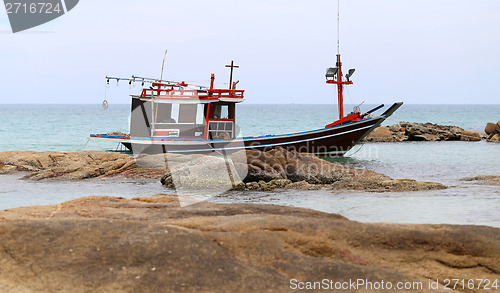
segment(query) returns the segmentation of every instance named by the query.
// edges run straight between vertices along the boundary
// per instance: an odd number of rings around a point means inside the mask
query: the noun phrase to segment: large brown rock
[[[346,173],[350,168],[328,162],[319,158],[315,155],[296,152],[283,149],[274,149],[266,152],[254,150],[248,150],[236,152],[229,158],[216,157],[207,155],[166,155],[169,168],[161,180],[162,184],[168,187],[177,188],[207,189],[214,188],[239,189],[243,188],[265,190],[286,187],[282,182],[296,182],[305,181],[311,184],[330,184],[350,175]]]
[[[468,141],[477,141],[477,137],[475,132],[466,132],[461,127],[434,124],[430,123],[418,123],[400,122],[400,124],[395,124],[389,127],[382,126],[377,128],[369,135],[363,141],[374,142],[412,141],[455,141],[459,140]],[[471,138],[467,138],[466,135],[471,135]],[[479,134],[479,141],[481,137]]]
[[[439,183],[431,182],[419,182],[414,180],[400,179],[392,179],[386,175],[369,170],[355,168],[326,161],[312,154],[305,154],[292,151],[290,152],[283,149],[277,149],[268,152],[254,151],[247,151],[245,156],[248,166],[248,174],[244,181],[251,183],[252,189],[261,189],[266,190],[283,187],[273,183],[277,180],[284,179],[289,180],[293,183],[285,186],[285,188],[307,189],[316,189],[320,187],[336,190],[357,190],[374,192],[407,191],[446,189],[447,187]],[[232,155],[236,162],[242,158],[245,154],[243,151]],[[270,184],[265,184],[265,182],[270,182]]]
[[[355,168],[326,161],[314,155],[281,149],[274,149],[266,152],[254,150],[239,151],[232,155],[232,160],[201,155],[177,155],[181,158],[172,157],[169,161],[169,169],[161,179],[162,185],[182,191],[193,192],[200,189],[224,192],[230,189],[240,190],[244,189],[265,191],[280,188],[307,189],[318,189],[323,187],[338,190],[357,190],[383,192],[398,191],[412,191],[448,188],[440,183],[430,182],[420,182],[413,180],[394,180],[385,175],[368,170]],[[172,164],[177,161],[183,164]]]
[[[254,150],[241,151],[232,155],[233,160],[239,168],[248,169],[247,175],[243,178],[244,182],[261,181],[259,180],[268,181],[279,179],[288,179],[294,182],[305,181],[312,184],[329,184],[341,180],[352,168],[328,162],[312,154],[302,153],[294,151],[288,151],[284,149],[274,149],[266,152]],[[240,165],[243,163],[247,165]]]
[[[485,128],[485,133],[489,135],[492,134],[496,133],[496,131],[497,125],[493,123],[487,123],[486,127]]]
[[[391,142],[395,141],[395,140],[391,131],[389,127],[384,126],[380,126],[373,130],[365,139],[366,141],[373,142]],[[391,129],[395,129],[395,127],[391,125]]]
[[[161,195],[134,199],[103,197],[88,197],[52,206],[29,207],[0,211],[0,291],[5,292],[290,292],[290,280],[317,282],[327,279],[339,282],[360,279],[376,282],[423,282],[422,289],[396,292],[462,292],[451,290],[429,290],[428,280],[459,279],[471,280],[480,279],[497,280],[500,276],[500,229],[480,226],[370,224],[352,222],[341,216],[306,209],[269,205],[241,204],[214,204],[204,202],[181,208],[176,196]],[[472,289],[466,292],[495,292],[488,290]],[[341,292],[374,292],[361,289]]]
[[[406,133],[405,133],[408,137],[408,141],[423,141],[421,140],[430,141],[453,141],[460,140],[461,134],[465,129],[455,126],[440,125],[429,123],[410,123],[402,122],[401,125],[406,129]]]

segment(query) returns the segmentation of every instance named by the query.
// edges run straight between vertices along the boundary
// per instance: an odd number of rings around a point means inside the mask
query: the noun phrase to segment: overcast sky
[[[101,103],[104,98],[105,75],[129,77],[133,74],[159,78],[164,50],[169,49],[164,77],[174,80],[207,81],[213,71],[219,83],[228,82],[229,72],[223,66],[233,60],[241,67],[235,71],[235,80],[240,80],[238,87],[246,90],[246,103],[302,103],[325,104],[334,102],[335,87],[325,84],[325,69],[335,64],[337,29],[336,19],[337,1],[249,0],[238,1],[200,0],[171,1],[167,0],[125,1],[80,0],[79,4],[67,14],[53,21],[25,32],[12,34],[5,11],[0,9],[0,103]],[[397,100],[415,104],[500,104],[500,0],[341,0],[341,53],[345,69],[356,68],[346,99],[346,103],[390,103]],[[130,103],[128,85],[108,88],[107,98],[110,103]]]

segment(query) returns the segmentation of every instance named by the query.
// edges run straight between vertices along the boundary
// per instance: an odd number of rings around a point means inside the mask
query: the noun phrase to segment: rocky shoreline
[[[0,292],[291,292],[292,280],[304,282],[320,282],[325,279],[341,282],[360,279],[370,282],[422,282],[422,289],[397,292],[460,292],[443,288],[443,279],[477,279],[500,280],[500,229],[483,226],[362,223],[351,221],[342,216],[300,208],[255,204],[218,204],[194,201],[188,197],[166,194],[130,199],[100,196],[86,197],[50,206],[23,207],[0,211]],[[406,191],[440,189],[447,187],[438,183],[389,178],[383,174],[329,162],[312,155],[278,149],[267,152],[250,151],[233,154],[231,160],[218,157],[169,155],[131,157],[125,154],[94,151],[62,153],[58,152],[0,152],[0,174],[22,172],[24,180],[85,180],[95,178],[130,178],[160,181],[167,186],[184,184],[193,189],[220,185],[243,190],[270,190],[278,188],[307,189],[324,188],[337,191]],[[493,185],[500,183],[499,176],[478,176],[461,180]],[[439,290],[429,289],[429,280],[440,280]],[[493,292],[476,288],[466,292]],[[341,292],[374,292],[361,289]],[[227,179],[217,175],[230,173]]]
[[[122,178],[158,180],[168,188],[187,188],[188,192],[194,190],[215,188],[221,190],[255,190],[266,191],[280,188],[301,189],[309,190],[323,188],[334,190],[350,190],[376,192],[390,192],[413,191],[443,189],[448,188],[440,183],[430,182],[423,182],[407,179],[394,179],[379,173],[328,162],[313,155],[277,149],[266,152],[254,151],[238,152],[232,155],[231,161],[219,157],[200,155],[159,155],[132,157],[125,154],[96,151],[70,152],[65,153],[55,152],[30,152],[16,151],[0,153],[0,173],[25,172],[23,179],[30,180],[79,180],[95,178]]]
[[[441,125],[429,123],[416,123],[402,122],[389,126],[381,126],[377,128],[364,139],[365,142],[394,142],[417,141],[478,141],[485,140],[493,142],[497,142],[500,141],[500,121],[496,124],[488,123],[483,134],[475,131],[468,131],[456,126]]]
[[[217,204],[202,202],[181,208],[177,196],[163,195],[130,199],[111,197],[87,197],[51,206],[26,207],[0,211],[0,290],[4,292],[257,292],[290,292],[291,280],[315,282],[327,279],[341,282],[359,279],[375,282],[422,282],[422,289],[398,292],[460,292],[443,289],[443,279],[487,279],[493,281],[500,278],[500,229],[481,226],[372,224],[353,222],[341,216],[300,208],[253,204]],[[427,279],[440,281],[439,290],[429,290]],[[494,292],[490,290],[473,289],[466,292]],[[362,288],[343,292],[371,292]]]

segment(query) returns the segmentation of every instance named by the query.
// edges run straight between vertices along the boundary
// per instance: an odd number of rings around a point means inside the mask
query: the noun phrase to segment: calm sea
[[[230,192],[214,197],[213,202],[245,202],[268,203],[304,207],[341,214],[353,220],[373,222],[427,223],[474,224],[500,227],[500,189],[496,186],[485,186],[458,180],[463,177],[481,175],[500,175],[500,144],[483,142],[441,142],[385,143],[367,144],[356,147],[344,158],[335,159],[336,162],[381,172],[394,178],[404,178],[442,182],[451,188],[440,191],[395,193],[369,193],[314,191],[246,192]],[[128,132],[130,105],[111,105],[105,111],[98,105],[0,105],[0,151],[19,150],[48,151],[115,150],[118,145],[102,142],[86,141],[90,133],[104,133],[116,131]],[[144,182],[112,180],[100,180],[72,182],[49,182],[37,183],[18,180],[16,176],[0,176],[0,209],[39,204],[53,204],[87,195],[107,195],[129,197],[173,191],[164,189],[158,182]],[[334,120],[336,113],[333,105],[292,105],[240,105],[237,110],[238,122],[244,136],[289,133],[320,128]],[[486,123],[500,121],[500,105],[404,105],[385,124],[393,124],[399,121],[424,122],[459,126],[467,130],[483,131]],[[367,110],[376,105],[363,105],[362,109]]]

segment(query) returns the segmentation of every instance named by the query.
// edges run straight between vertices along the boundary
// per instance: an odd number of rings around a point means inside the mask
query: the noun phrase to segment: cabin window
[[[179,123],[185,123],[194,124],[196,123],[196,119],[197,105],[195,104],[180,104],[179,111]]]
[[[155,118],[156,123],[179,123],[204,124],[204,108],[202,104],[194,105],[196,104],[180,104],[160,103],[155,105],[156,107],[155,113],[156,119]]]
[[[179,123],[179,104],[170,104],[172,105],[171,118],[174,121],[171,123]]]
[[[214,115],[213,119],[229,119],[229,109],[228,105],[217,105],[215,106]]]
[[[199,104],[197,105],[196,120],[196,124],[204,124],[205,120],[205,108],[203,104]]]
[[[153,137],[203,137],[205,129],[205,105],[201,104],[187,103],[159,103],[154,105],[154,114],[155,119],[152,124],[155,130],[151,133]]]
[[[172,110],[172,104],[166,104],[162,103],[160,104],[156,104],[155,114],[156,120],[155,118],[156,123],[176,123],[177,119],[172,118],[173,111]]]

